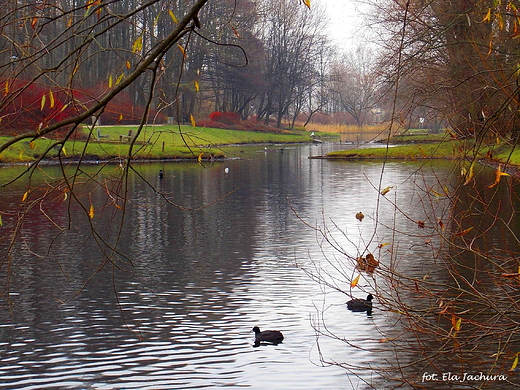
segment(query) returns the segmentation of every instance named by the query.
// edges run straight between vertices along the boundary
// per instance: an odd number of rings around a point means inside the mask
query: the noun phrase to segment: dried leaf
[[[88,213],[90,219],[93,219],[95,214],[94,211],[94,207],[91,203],[89,211],[89,215]]]
[[[355,216],[358,221],[359,219],[360,223],[364,218],[364,214],[361,212],[357,212]]]
[[[475,161],[472,161],[472,162],[467,173],[464,169],[465,173],[465,175],[466,181],[465,179],[464,185],[466,185],[470,183],[473,180],[474,176],[474,169]]]
[[[190,120],[192,127],[196,127],[196,123],[194,118],[192,114],[190,114]]]
[[[173,22],[177,24],[178,22],[178,20],[175,15],[171,10],[168,10],[169,15]]]
[[[485,16],[482,21],[485,22],[490,22],[491,20],[491,13],[492,9],[490,8],[489,8],[486,15]]]
[[[389,242],[385,243],[382,243],[378,245],[378,248],[381,248],[390,244]]]
[[[6,81],[5,83],[4,90],[4,94],[7,95],[9,93],[10,89],[9,81]]]
[[[385,196],[394,186],[389,186],[385,188],[381,191],[381,195]]]
[[[444,222],[443,224],[442,220],[439,220],[438,225],[439,223],[439,227],[443,230],[445,229]]]
[[[311,7],[311,1],[309,0],[302,0],[305,5],[310,9]]]
[[[502,277],[511,278],[520,276],[520,272],[518,273],[509,273],[511,274],[503,273],[501,275]]]
[[[425,222],[421,221],[417,221],[418,228],[425,228]]]
[[[183,55],[183,57],[186,57],[185,49],[180,45],[178,45],[179,50],[180,50]]]
[[[30,141],[29,145],[30,149],[33,149],[34,151],[35,147],[34,141]]]
[[[0,215],[0,227],[4,226],[3,225],[1,213]]]
[[[234,33],[237,38],[240,38],[240,35],[234,26],[230,25],[230,26],[232,29]]]
[[[43,96],[42,94],[41,103],[40,109],[43,110],[45,106],[46,100],[46,95],[44,94]]]
[[[359,281],[361,275],[358,275],[357,277],[352,280],[350,286],[352,287],[350,288],[356,287]]]
[[[125,65],[127,69],[130,69],[131,67],[131,63],[128,61],[126,61]]]
[[[462,318],[459,317],[456,322],[454,327],[455,331],[457,331],[458,332],[461,328]]]
[[[34,30],[38,21],[38,17],[33,17],[33,19],[31,21],[31,26]]]
[[[52,90],[50,90],[49,93],[49,100],[50,102],[49,107],[52,108],[54,107],[55,103],[54,95],[53,94]]]
[[[23,194],[22,199],[22,200],[20,201],[25,202],[30,192],[30,190],[28,190]]]
[[[470,227],[460,232],[454,234],[454,236],[463,236],[470,232],[473,228],[474,227]]]

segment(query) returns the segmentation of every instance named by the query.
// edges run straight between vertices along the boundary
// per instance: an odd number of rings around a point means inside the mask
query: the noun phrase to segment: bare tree
[[[360,46],[351,52],[345,55],[337,62],[332,66],[330,78],[331,93],[337,102],[336,106],[353,116],[356,122],[359,127],[366,124],[366,116],[375,106],[379,98],[377,92],[379,79],[377,70],[377,59],[373,51],[369,48]]]

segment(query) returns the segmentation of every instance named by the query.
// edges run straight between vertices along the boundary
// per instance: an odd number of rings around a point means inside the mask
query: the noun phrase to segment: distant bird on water
[[[279,331],[275,330],[260,331],[259,327],[257,325],[252,329],[255,334],[255,346],[259,346],[263,342],[272,344],[276,345],[282,342],[284,338],[283,334]]]
[[[351,300],[347,302],[347,308],[352,311],[357,312],[366,312],[371,315],[372,308],[372,304],[373,296],[369,293],[366,299],[360,299],[356,298]]]
[[[158,175],[159,179],[162,179],[164,175],[162,168],[161,170],[160,170]]]

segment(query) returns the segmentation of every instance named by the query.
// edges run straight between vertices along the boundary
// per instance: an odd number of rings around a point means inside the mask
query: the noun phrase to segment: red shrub
[[[238,113],[232,112],[220,112],[216,111],[211,113],[209,117],[211,121],[229,124],[236,124],[240,122],[240,116]]]
[[[0,133],[9,135],[27,131],[33,131],[64,120],[77,115],[97,102],[98,98],[105,92],[107,88],[95,87],[88,90],[71,90],[20,79],[14,80],[0,79],[0,84],[4,93],[0,98]],[[144,110],[141,106],[134,105],[130,95],[123,91],[107,105],[101,117],[101,124],[136,124],[140,123]],[[161,114],[157,116],[152,111],[148,117],[162,121],[166,118]],[[54,133],[61,137],[68,129],[61,129]]]

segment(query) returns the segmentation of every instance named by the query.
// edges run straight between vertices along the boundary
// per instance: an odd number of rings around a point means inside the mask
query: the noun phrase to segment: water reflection
[[[446,204],[444,199],[425,202],[424,183],[433,188],[450,172],[450,164],[438,164],[434,170],[411,163],[391,162],[383,168],[380,162],[331,162],[306,158],[312,154],[322,154],[333,146],[326,144],[315,146],[296,146],[283,149],[243,148],[242,159],[211,165],[203,169],[196,164],[162,163],[135,165],[136,174],[130,174],[123,229],[119,229],[121,199],[108,197],[107,192],[86,187],[97,214],[94,220],[100,236],[90,235],[89,218],[84,214],[68,229],[60,232],[55,225],[67,226],[70,215],[80,215],[79,207],[71,210],[60,194],[41,204],[45,210],[52,210],[52,222],[37,209],[30,213],[12,257],[11,306],[2,306],[0,332],[0,383],[4,388],[29,389],[54,388],[138,389],[225,387],[246,387],[254,389],[332,389],[393,388],[392,382],[380,380],[370,369],[351,371],[322,363],[322,359],[338,362],[349,368],[391,366],[393,357],[380,338],[395,326],[395,314],[384,312],[375,299],[373,315],[349,312],[346,305],[349,282],[344,276],[354,273],[354,267],[310,227],[324,227],[338,249],[354,258],[368,251],[377,255],[383,270],[391,265],[420,276],[443,277],[431,262],[441,240],[431,233]],[[282,344],[254,347],[253,327],[282,329],[285,338]],[[2,205],[15,210],[25,189],[22,183],[11,192],[1,194]],[[118,166],[100,170],[93,166],[91,175],[104,184],[121,175]],[[316,283],[301,270],[325,272],[333,281],[332,289]],[[350,294],[363,299],[369,280],[362,280]],[[384,200],[377,196],[379,186],[394,186]],[[401,250],[399,259],[384,244],[390,242]],[[361,210],[366,218],[361,222],[354,217]],[[413,352],[400,361],[414,360]],[[425,221],[425,229],[417,227],[417,221]],[[45,175],[54,176],[53,168],[49,167]]]

